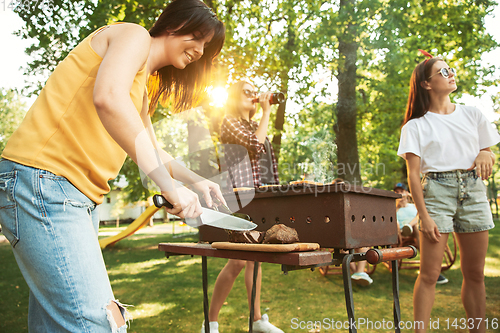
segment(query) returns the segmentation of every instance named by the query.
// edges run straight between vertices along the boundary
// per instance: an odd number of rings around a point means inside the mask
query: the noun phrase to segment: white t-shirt
[[[456,105],[455,111],[445,115],[429,112],[422,117],[411,120],[402,127],[398,155],[406,159],[406,153],[412,153],[422,158],[420,167],[421,173],[438,172],[466,169],[471,167],[480,150],[494,145],[500,141],[500,136],[495,128],[477,108],[469,106]]]

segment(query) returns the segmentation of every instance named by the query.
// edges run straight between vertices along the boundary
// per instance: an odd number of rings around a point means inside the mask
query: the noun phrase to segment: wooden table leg
[[[208,283],[207,262],[207,258],[206,256],[202,256],[202,273],[203,295],[203,302],[204,314],[205,326],[204,324],[205,329],[205,333],[210,333],[209,311],[208,294]]]
[[[255,310],[255,306],[256,290],[256,285],[258,276],[259,264],[261,264],[257,261],[254,262],[253,279],[252,286],[251,299],[251,303],[249,323],[249,333],[253,333],[253,322]]]

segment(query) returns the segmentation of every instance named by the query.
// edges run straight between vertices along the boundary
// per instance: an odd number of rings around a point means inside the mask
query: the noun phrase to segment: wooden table
[[[213,257],[251,261],[255,261],[253,276],[253,281],[251,299],[251,307],[249,321],[249,332],[252,333],[258,262],[281,264],[282,270],[286,275],[291,270],[304,269],[330,265],[342,265],[346,307],[349,323],[355,323],[350,266],[350,263],[365,260],[372,264],[376,264],[385,261],[391,261],[392,267],[393,301],[394,323],[395,332],[399,332],[400,313],[399,298],[398,259],[414,257],[417,252],[414,247],[377,249],[371,249],[364,253],[354,253],[353,249],[345,253],[334,252],[324,251],[294,252],[261,252],[213,249],[210,244],[198,243],[159,243],[158,250],[165,252],[167,257],[174,255],[202,255],[203,302],[205,323],[209,323],[208,314],[209,310],[208,295],[207,257]],[[349,332],[357,332],[356,326],[349,325]],[[205,332],[209,333],[209,325],[205,324]]]
[[[209,310],[208,297],[207,257],[213,257],[253,261],[255,262],[254,268],[249,323],[249,332],[252,333],[256,288],[256,284],[259,262],[263,262],[281,264],[285,275],[291,270],[311,268],[328,265],[332,264],[332,254],[328,251],[289,252],[259,252],[245,251],[223,250],[212,248],[210,244],[192,243],[160,243],[158,247],[159,251],[164,251],[167,257],[174,255],[198,255],[202,256],[202,269],[203,291],[204,298],[203,302],[205,323],[205,332],[209,333],[209,324],[208,314]]]

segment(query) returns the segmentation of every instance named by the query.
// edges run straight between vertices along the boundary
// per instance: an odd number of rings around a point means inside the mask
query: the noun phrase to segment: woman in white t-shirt
[[[495,157],[490,148],[500,141],[500,137],[497,131],[478,109],[451,103],[449,95],[457,89],[455,70],[450,68],[445,61],[421,51],[430,58],[418,65],[413,72],[410,83],[410,90],[404,126],[402,128],[398,155],[406,159],[408,171],[408,181],[419,216],[421,266],[414,290],[414,320],[424,322],[426,327],[415,332],[426,332],[428,326],[435,295],[435,285],[439,275],[445,246],[450,232],[456,232],[461,255],[461,267],[463,276],[462,301],[468,318],[474,322],[474,332],[485,332],[485,306],[484,266],[488,243],[488,230],[494,227],[483,180],[490,176]]]

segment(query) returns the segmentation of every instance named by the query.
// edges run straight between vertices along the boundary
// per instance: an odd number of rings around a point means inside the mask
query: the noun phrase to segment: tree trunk
[[[212,167],[209,162],[210,160],[214,161],[214,156],[215,150],[207,148],[201,149],[200,143],[204,143],[208,140],[211,140],[209,130],[205,125],[201,118],[193,120],[188,120],[187,124],[188,130],[188,145],[189,153],[185,161],[189,161],[189,169],[201,176],[205,178],[210,178],[215,176],[218,174],[219,170]]]
[[[276,132],[273,138],[272,142],[276,157],[276,160],[279,161],[279,157],[281,146],[283,126],[284,126],[285,116],[286,102],[279,104],[276,114],[275,122],[275,126]],[[282,92],[286,95],[287,95],[287,90],[282,88]]]
[[[338,176],[348,182],[355,185],[361,185],[360,171],[356,129],[357,119],[356,92],[356,65],[358,45],[356,41],[356,34],[357,26],[354,19],[355,0],[340,0],[339,17],[346,17],[345,23],[346,28],[343,35],[339,36],[339,52],[338,83],[338,102],[336,107],[337,117],[337,123],[333,126],[336,134]]]
[[[281,149],[282,133],[284,126],[285,119],[286,101],[279,105],[276,114],[275,121],[275,125],[276,133],[274,134],[272,142],[275,151],[276,159],[278,162]],[[288,38],[285,48],[285,53],[288,55],[292,55],[296,48],[295,33],[296,33],[292,24],[289,19],[288,24],[287,32]],[[293,67],[293,62],[286,62],[285,67],[281,73],[281,90],[287,98],[288,88],[288,84],[289,78],[288,73],[291,67]]]

